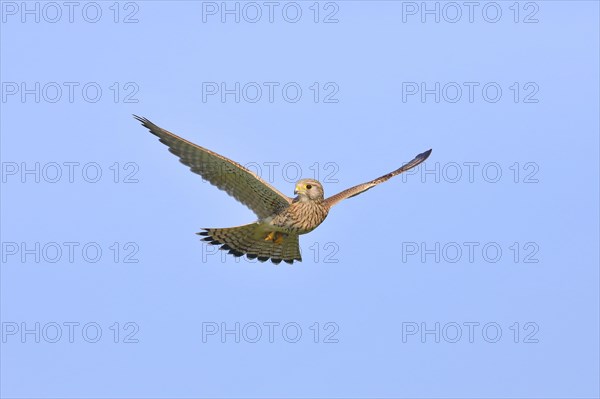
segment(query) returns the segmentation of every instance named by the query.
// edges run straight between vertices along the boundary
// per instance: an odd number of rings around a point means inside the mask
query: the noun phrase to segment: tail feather
[[[298,234],[283,234],[278,240],[270,239],[266,239],[270,232],[268,227],[257,222],[237,227],[225,228],[206,228],[197,234],[206,237],[202,240],[214,245],[221,245],[220,249],[224,250],[228,250],[230,254],[239,257],[245,255],[250,259],[257,259],[262,262],[269,260],[278,265],[281,261],[291,264],[295,261],[301,261]]]

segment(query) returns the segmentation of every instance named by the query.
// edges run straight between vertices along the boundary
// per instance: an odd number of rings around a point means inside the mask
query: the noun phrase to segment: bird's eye
[[[307,187],[306,188],[310,190],[312,187],[313,186],[309,184],[305,186]]]

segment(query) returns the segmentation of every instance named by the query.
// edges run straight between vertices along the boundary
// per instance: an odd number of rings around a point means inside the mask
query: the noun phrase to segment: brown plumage
[[[392,172],[366,183],[352,187],[326,199],[321,183],[313,179],[303,179],[297,182],[295,188],[296,198],[289,198],[264,181],[258,176],[241,165],[209,150],[194,144],[154,124],[147,119],[133,115],[140,122],[169,147],[169,151],[178,156],[183,164],[189,166],[191,170],[251,209],[260,218],[256,222],[242,226],[227,228],[207,228],[197,234],[205,236],[203,240],[214,245],[220,245],[220,249],[227,250],[234,256],[244,256],[261,261],[271,260],[275,264],[285,261],[290,264],[301,259],[298,236],[312,231],[324,221],[331,207],[344,199],[358,195],[387,180],[420,164],[429,157],[431,150],[420,154],[408,163]]]
[[[294,260],[301,261],[301,256],[297,234],[287,234],[281,237],[280,242],[276,243],[272,240],[264,240],[268,233],[259,222],[249,224],[237,227],[225,228],[210,228],[196,234],[203,236],[207,236],[202,240],[208,242],[213,245],[221,245],[220,249],[224,250],[228,250],[230,254],[239,257],[245,255],[250,259],[257,258],[261,263],[270,259],[273,263],[278,264],[282,261],[292,264]]]

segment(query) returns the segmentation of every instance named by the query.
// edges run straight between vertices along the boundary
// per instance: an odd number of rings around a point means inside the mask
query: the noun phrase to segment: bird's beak
[[[296,195],[301,192],[303,191],[303,189],[302,185],[296,185],[295,187],[294,194]]]
[[[298,190],[296,188],[294,191],[294,195],[297,195],[298,194]]]

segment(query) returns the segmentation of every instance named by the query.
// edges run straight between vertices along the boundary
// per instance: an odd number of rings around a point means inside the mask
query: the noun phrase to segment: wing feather
[[[213,185],[224,191],[249,208],[260,218],[269,217],[288,206],[292,200],[267,183],[251,171],[239,164],[207,149],[192,143],[166,130],[159,127],[147,119],[134,115],[134,117],[159,138],[159,141],[169,147],[169,151],[180,158],[180,162],[190,167],[191,171],[201,176]]]
[[[418,155],[412,160],[398,169],[371,181],[352,187],[330,197],[324,200],[325,205],[329,208],[341,201],[345,199],[353,197],[362,193],[372,188],[377,185],[386,181],[395,176],[411,169],[417,166],[426,160],[432,152],[431,149]]]

